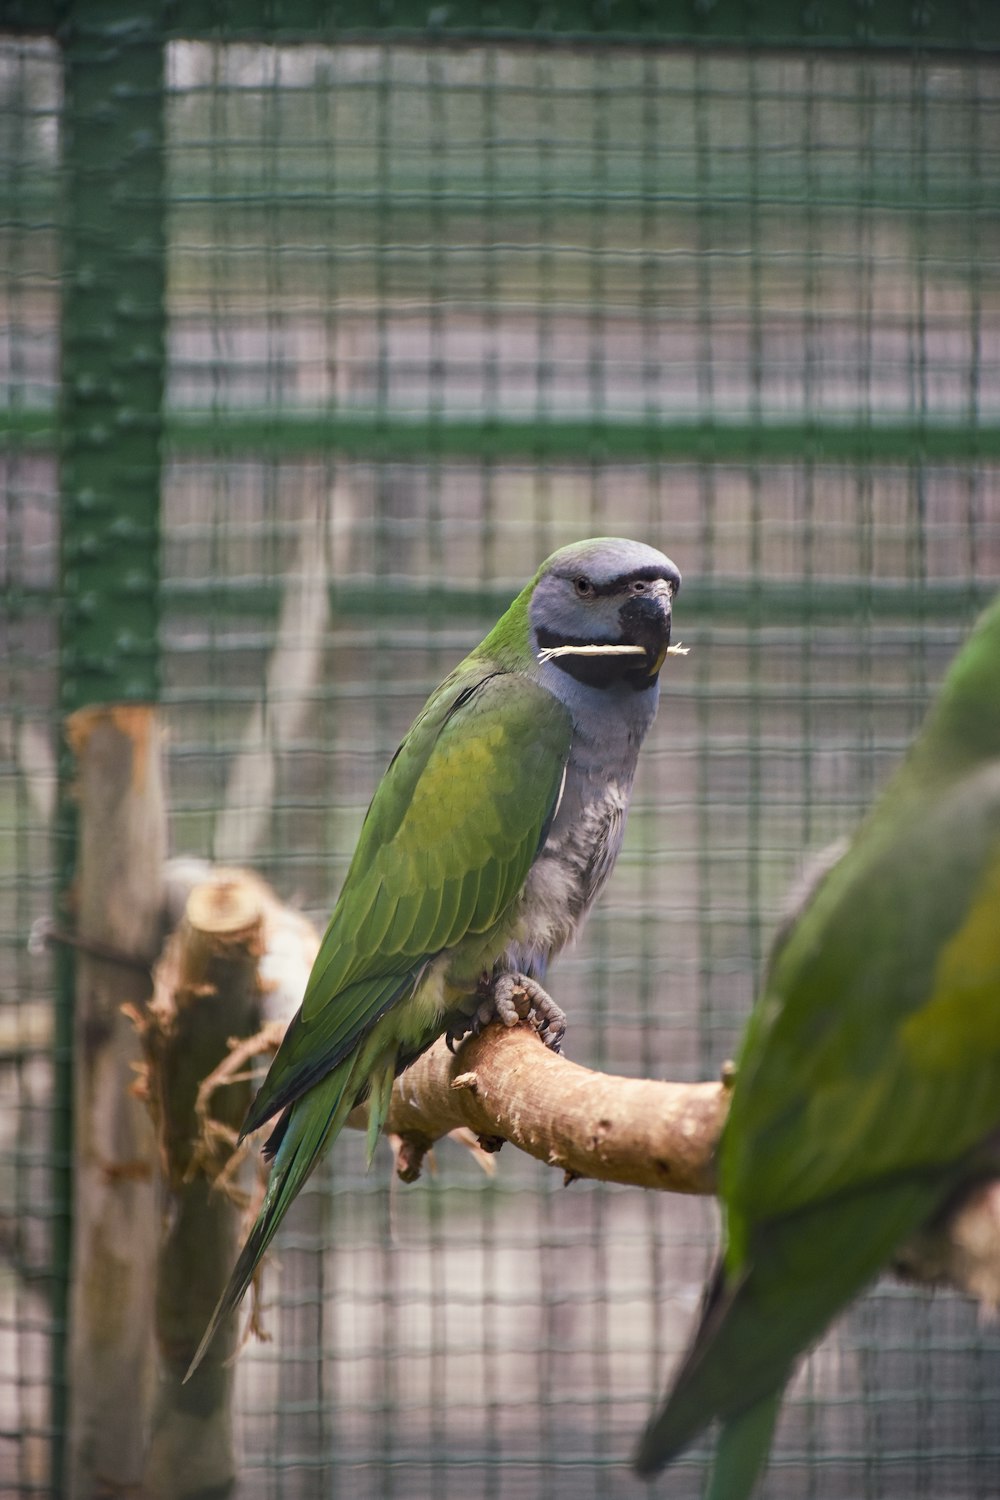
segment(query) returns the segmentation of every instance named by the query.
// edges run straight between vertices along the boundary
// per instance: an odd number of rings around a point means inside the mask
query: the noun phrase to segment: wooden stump
[[[263,942],[259,881],[234,875],[195,887],[188,899],[185,919],[168,944],[156,972],[154,997],[143,1033],[149,1068],[149,1100],[157,1125],[166,1200],[157,1266],[155,1321],[160,1370],[142,1493],[160,1500],[204,1500],[229,1494],[236,1478],[231,1409],[232,1357],[235,1349],[236,1317],[221,1329],[203,1363],[187,1385],[181,1384],[237,1254],[241,1212],[233,1195],[213,1188],[215,1177],[228,1163],[252,1089],[245,1079],[211,1093],[208,1120],[198,1119],[199,1087],[229,1052],[229,1040],[256,1032],[260,1023],[259,960]]]
[[[70,1424],[65,1490],[75,1500],[133,1492],[141,1478],[152,1375],[152,1276],[158,1228],[154,1137],[148,1116],[128,1091],[140,1059],[139,1042],[121,1007],[144,1007],[152,984],[140,967],[93,956],[82,949],[77,953],[74,1032],[73,1262],[69,1344]],[[80,710],[67,720],[67,734],[78,763],[79,843],[74,893],[77,931],[80,940],[152,963],[160,946],[166,819],[161,768],[161,736],[155,709],[142,705],[108,705]]]

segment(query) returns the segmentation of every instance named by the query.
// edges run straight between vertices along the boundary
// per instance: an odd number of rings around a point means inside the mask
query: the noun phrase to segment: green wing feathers
[[[1000,613],[997,600],[953,666],[913,748],[843,856],[826,870],[775,946],[764,990],[747,1029],[719,1154],[719,1188],[726,1215],[726,1248],[695,1336],[665,1405],[646,1430],[637,1461],[644,1474],[663,1466],[715,1419],[723,1424],[710,1500],[745,1500],[763,1467],[778,1401],[796,1360],[916,1231],[977,1171],[977,1150],[1000,1122]]]
[[[241,1139],[250,1134],[318,1083],[352,1051],[354,1042],[362,1035],[404,994],[412,988],[418,969],[375,977],[347,987],[325,1013],[320,1013],[312,1024],[305,1022],[301,1009],[290,1023],[269,1071],[249,1109],[241,1130]]]
[[[964,779],[902,829],[886,830],[877,819],[829,876],[780,955],[747,1033],[720,1155],[721,1193],[730,1209],[731,1266],[742,1261],[738,1227],[742,1216],[757,1223],[907,1171],[936,1169],[960,1158],[997,1124],[1000,1081],[1000,855],[1000,766]]]
[[[300,1013],[288,1032],[244,1126],[245,1133],[257,1128],[343,1059],[386,1011],[411,993],[427,961],[472,933],[486,933],[500,920],[520,892],[557,799],[572,735],[570,716],[552,696],[528,678],[467,666],[439,688],[399,749],[372,800],[345,883],[317,956]]]
[[[373,799],[342,894],[331,920],[302,1005],[307,1019],[328,1003],[329,995],[355,979],[382,972],[391,956],[418,961],[451,945],[468,932],[488,930],[507,907],[524,882],[559,789],[573,731],[568,713],[549,693],[528,679],[501,672],[442,689],[447,707],[423,714],[401,747]]]
[[[399,1051],[413,1055],[412,1028],[392,1022],[393,1007],[407,1004],[428,961],[472,933],[489,933],[517,899],[558,800],[572,733],[570,717],[555,699],[529,679],[476,664],[473,657],[434,695],[396,754],[372,801],[343,889],[317,956],[300,1012],[292,1022],[243,1126],[245,1135],[284,1110],[267,1148],[274,1158],[264,1203],[188,1374],[197,1367],[220,1322],[236,1308],[290,1204],[360,1098],[370,1096],[369,1159],[386,1114]]]
[[[725,1474],[711,1494],[748,1495],[763,1461],[768,1429],[766,1402],[777,1400],[799,1356],[818,1339],[841,1308],[862,1292],[902,1242],[931,1218],[969,1175],[971,1156],[1000,1120],[1000,768],[992,764],[939,791],[932,803],[882,802],[840,863],[828,874],[777,955],[747,1033],[720,1151],[720,1194],[726,1209],[726,1253],[695,1337],[667,1401],[644,1436],[638,1462],[648,1474],[671,1460],[714,1419],[724,1423],[720,1454]],[[900,825],[896,815],[905,804],[910,814]]]

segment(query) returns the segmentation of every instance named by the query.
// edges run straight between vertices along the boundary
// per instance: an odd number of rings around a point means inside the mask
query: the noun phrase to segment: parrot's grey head
[[[534,654],[560,672],[597,689],[625,685],[637,690],[654,687],[670,642],[672,601],[680,587],[681,573],[670,559],[652,547],[624,538],[597,538],[562,548],[546,560],[536,577],[530,599],[529,620]]]

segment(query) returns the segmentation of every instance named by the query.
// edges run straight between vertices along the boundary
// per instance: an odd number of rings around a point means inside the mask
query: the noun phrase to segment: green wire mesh
[[[474,643],[548,551],[585,534],[631,534],[664,548],[686,573],[675,625],[691,656],[670,662],[660,718],[644,754],[623,859],[582,940],[552,972],[574,1059],[613,1071],[687,1079],[714,1076],[735,1047],[785,893],[810,854],[852,829],[906,746],[950,656],[1000,576],[1000,68],[988,57],[584,46],[553,36],[444,46],[416,36],[294,46],[228,40],[173,40],[166,67],[168,338],[161,645],[175,852],[251,864],[321,923],[340,884],[370,792],[427,692]],[[361,1141],[347,1138],[290,1214],[265,1284],[270,1342],[247,1348],[238,1371],[238,1418],[245,1497],[606,1497],[636,1493],[626,1456],[689,1326],[715,1239],[715,1209],[697,1201],[573,1183],[505,1150],[492,1180],[450,1142],[417,1187],[393,1185],[387,1149],[366,1176]],[[3,42],[1,375],[9,404],[4,451],[4,711],[0,744],[0,1095],[6,1152],[0,1180],[0,1489],[47,1490],[53,1198],[48,1166],[50,974],[25,948],[32,922],[49,909],[57,472],[47,444],[57,383],[59,65],[53,43]],[[792,1386],[765,1494],[776,1497],[992,1497],[1000,1484],[1000,1344],[962,1300],[883,1285],[839,1322]],[[707,1467],[702,1446],[661,1482],[664,1495],[695,1494]]]
[[[55,178],[60,99],[59,58],[53,42],[3,40],[0,46],[0,405],[14,430],[5,430],[0,452],[0,1493],[15,1495],[49,1492],[50,1356],[56,1299],[51,1277],[58,1204],[53,1184],[52,985],[48,966],[27,951],[32,924],[51,911],[51,825],[56,798],[52,727],[57,667],[53,594],[58,508],[55,455],[26,441],[15,425],[39,409],[50,409],[57,393],[58,261]]]

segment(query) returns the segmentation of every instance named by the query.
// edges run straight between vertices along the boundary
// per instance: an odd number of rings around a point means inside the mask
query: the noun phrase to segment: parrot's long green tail
[[[351,1085],[358,1059],[355,1053],[293,1105],[278,1127],[278,1139],[267,1189],[261,1208],[186,1374],[185,1382],[195,1373],[223,1321],[235,1310],[248,1288],[259,1263],[289,1207],[322,1155],[338,1134],[356,1100],[357,1090]]]
[[[754,1251],[752,1267],[731,1283],[720,1265],[706,1298],[698,1330],[666,1402],[644,1432],[635,1461],[638,1473],[650,1477],[690,1444],[714,1418],[726,1423],[719,1451],[729,1473],[745,1473],[749,1486],[728,1491],[713,1487],[712,1497],[748,1494],[764,1462],[781,1395],[798,1355],[820,1336],[840,1307],[860,1292],[901,1241],[932,1214],[944,1191],[941,1180],[921,1176],[880,1184],[850,1196],[831,1200],[768,1225]]]
[[[781,1403],[780,1390],[750,1408],[738,1417],[725,1424],[719,1436],[710,1487],[705,1500],[748,1500],[766,1464]]]

